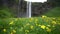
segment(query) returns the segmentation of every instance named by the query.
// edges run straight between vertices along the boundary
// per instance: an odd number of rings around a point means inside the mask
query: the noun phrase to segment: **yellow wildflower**
[[[49,29],[49,27],[46,27],[46,29]]]
[[[51,32],[51,28],[50,30],[48,27],[47,32]]]
[[[30,20],[33,20],[33,18],[30,18]]]
[[[30,22],[34,21],[33,20],[33,18],[30,18]]]
[[[14,23],[12,20],[9,24],[10,24],[10,25]]]
[[[47,18],[46,22],[50,21],[48,20]]]
[[[25,32],[29,32],[29,30],[25,30]]]
[[[34,20],[37,22],[38,20],[39,19]]]
[[[33,27],[35,26],[30,26],[31,29],[35,28]]]
[[[38,19],[35,19],[35,23],[39,22],[38,21]]]
[[[50,27],[50,25],[46,25],[49,27]]]
[[[10,34],[14,34],[12,31]]]
[[[42,18],[44,18],[48,16],[44,16],[43,14]]]
[[[41,28],[44,29],[47,27],[45,25],[41,25]]]
[[[52,21],[52,24],[56,24],[56,22],[54,21]]]
[[[46,26],[47,32],[51,32],[51,30],[48,26],[47,28]]]
[[[6,29],[3,29],[4,32],[6,32]]]
[[[14,33],[16,33],[16,30],[13,30]]]

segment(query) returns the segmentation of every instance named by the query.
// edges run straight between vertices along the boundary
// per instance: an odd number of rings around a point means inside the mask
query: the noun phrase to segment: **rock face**
[[[32,3],[32,16],[40,16],[45,13],[48,12],[46,11],[52,8],[52,4],[47,2],[43,3]],[[16,17],[28,17],[26,15],[27,11],[26,13],[27,9],[27,2],[24,2],[20,3],[19,7],[18,8],[18,4],[16,7],[17,9],[14,10],[17,10],[17,11],[15,11]],[[18,9],[19,8],[19,11]]]
[[[52,4],[46,2],[44,3],[32,3],[32,16],[37,16],[41,15],[46,12],[48,12],[46,11],[52,8]]]

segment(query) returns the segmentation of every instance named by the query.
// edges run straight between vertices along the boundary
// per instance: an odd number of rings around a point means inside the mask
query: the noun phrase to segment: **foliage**
[[[0,34],[59,34],[60,32],[60,18],[55,18],[44,16],[40,17],[36,18],[37,17],[33,18],[16,18],[4,19],[0,19]]]
[[[5,9],[1,9],[0,12],[0,18],[8,18],[13,16],[11,12],[10,12],[8,8],[3,8]]]
[[[56,7],[50,10],[47,10],[49,11],[45,13],[46,16],[53,17],[60,17],[60,7]]]
[[[52,3],[54,6],[60,6],[60,0],[48,0],[48,2]]]

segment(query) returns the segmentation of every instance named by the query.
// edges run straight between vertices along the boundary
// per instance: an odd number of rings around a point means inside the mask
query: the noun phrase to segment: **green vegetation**
[[[16,18],[4,19],[0,19],[0,34],[59,34],[60,32],[60,18],[55,18],[44,16],[40,17],[36,18],[37,17],[33,18]]]
[[[9,9],[8,8],[4,8],[0,10],[0,18],[9,18],[13,17],[13,16]]]
[[[46,16],[53,17],[60,17],[60,7],[56,7],[54,8],[50,10],[49,9],[47,13],[45,13]]]

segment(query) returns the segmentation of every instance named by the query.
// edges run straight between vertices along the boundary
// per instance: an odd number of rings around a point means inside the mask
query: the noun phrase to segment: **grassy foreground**
[[[4,19],[0,19],[0,34],[60,34],[60,18],[55,18],[44,16],[40,17],[34,18],[16,18]]]

